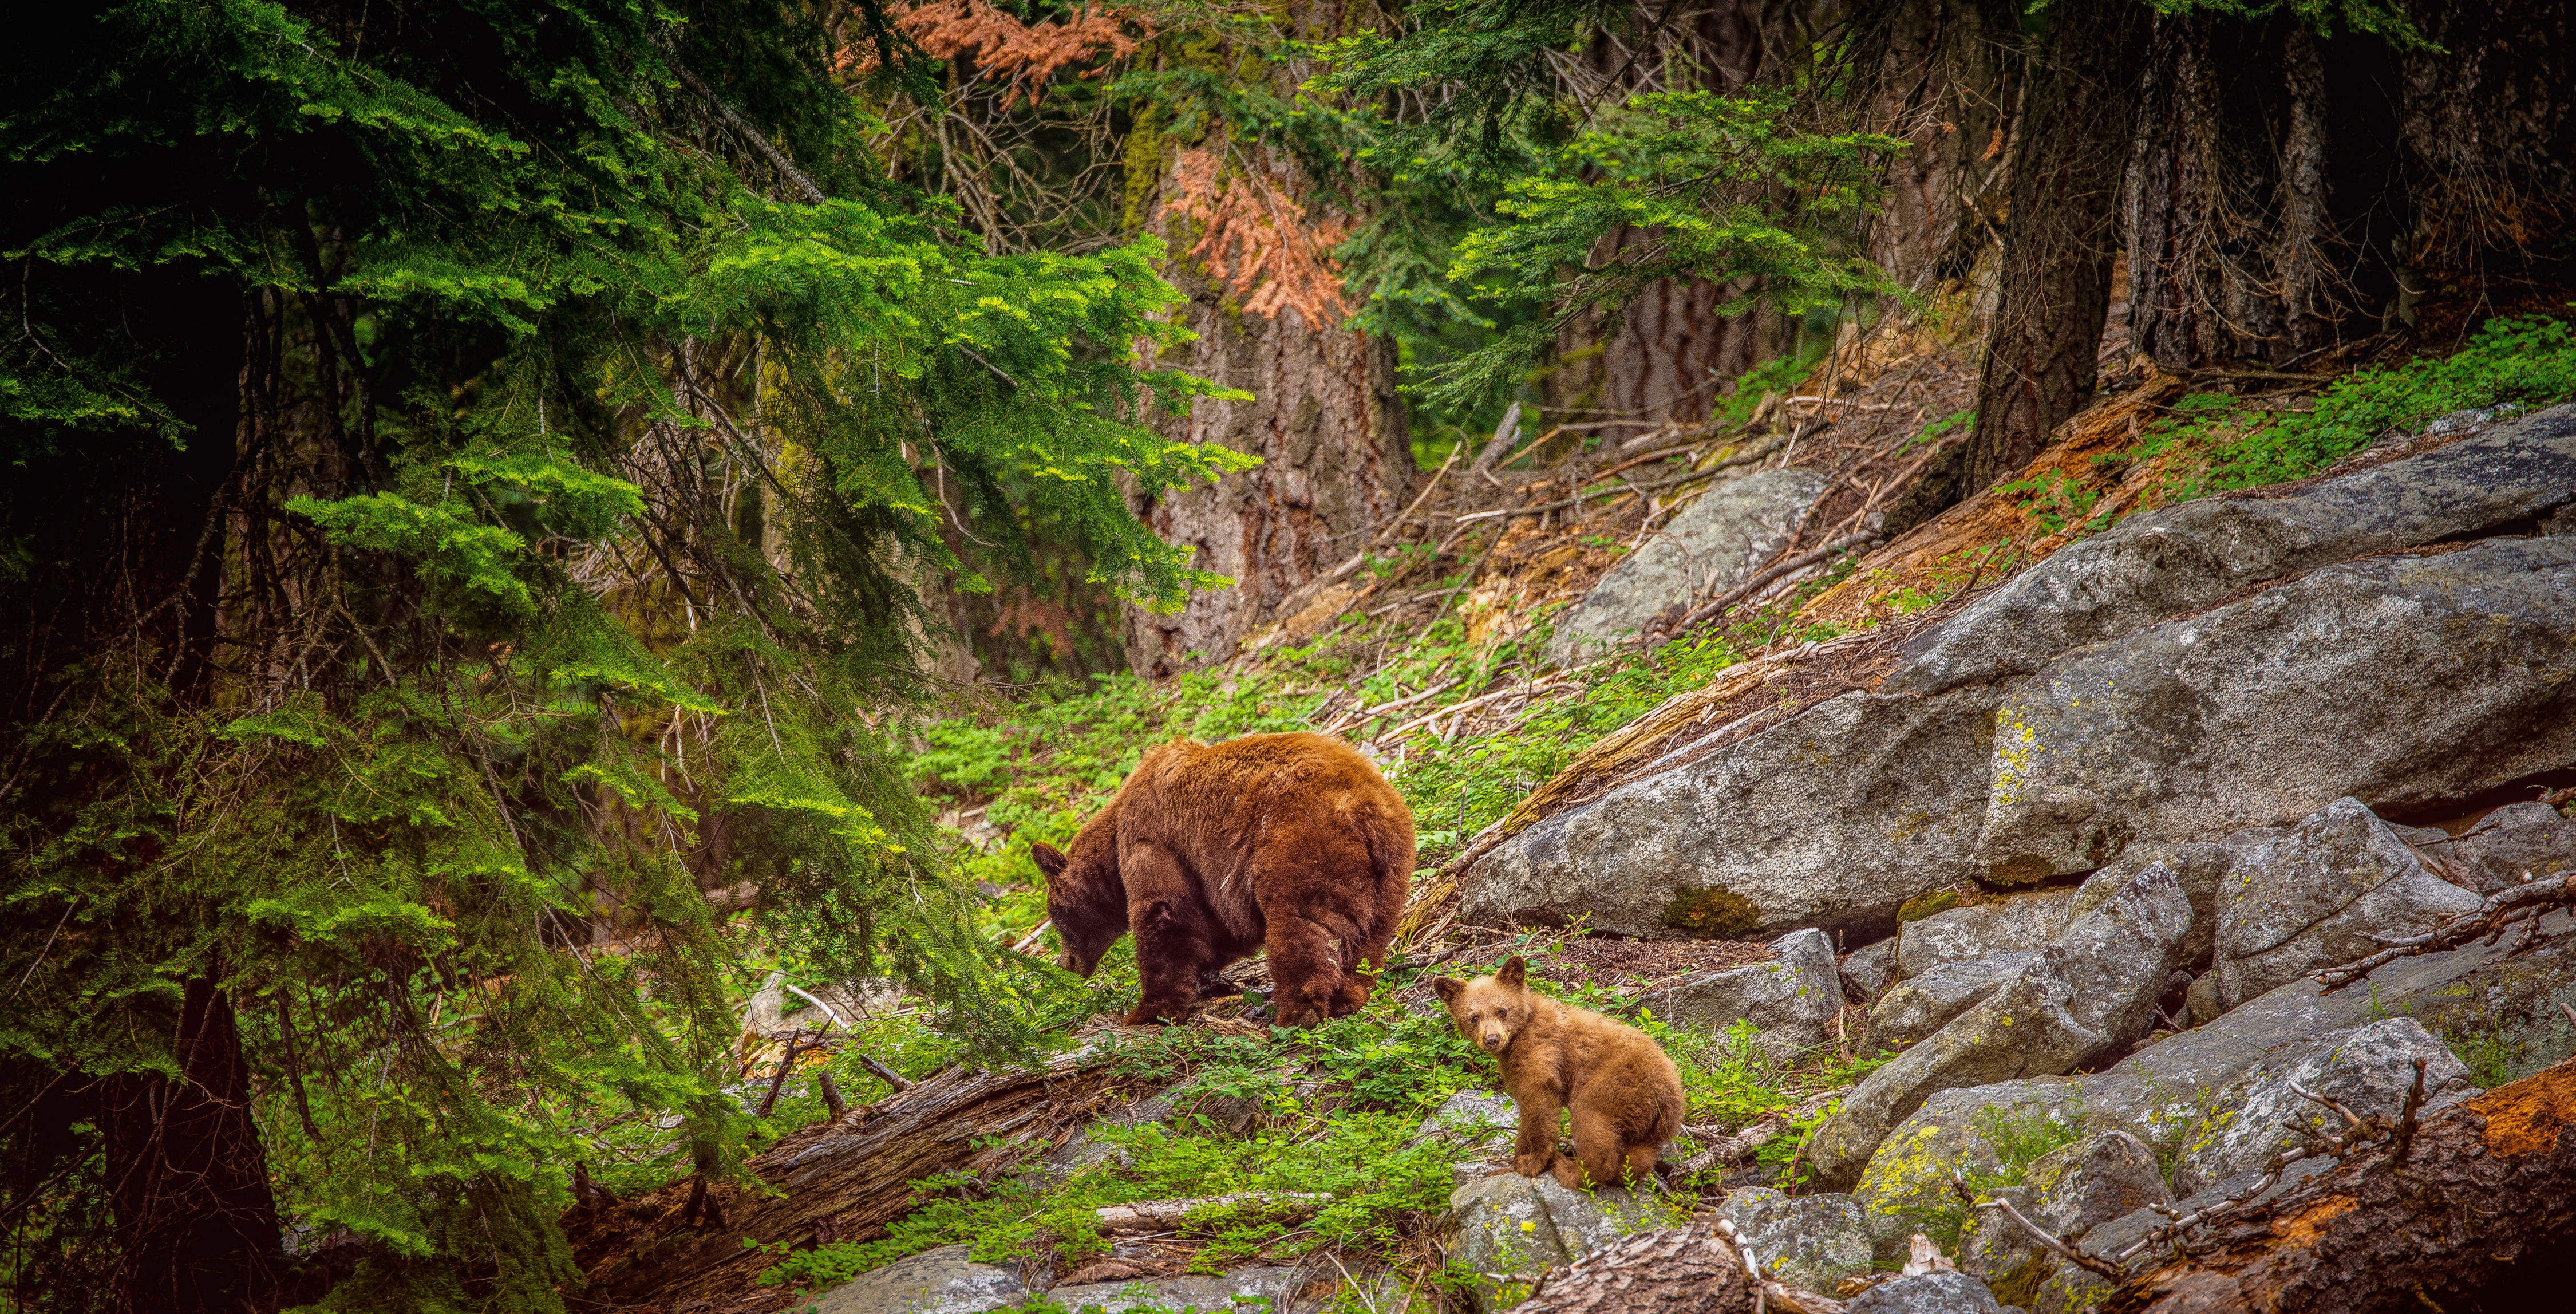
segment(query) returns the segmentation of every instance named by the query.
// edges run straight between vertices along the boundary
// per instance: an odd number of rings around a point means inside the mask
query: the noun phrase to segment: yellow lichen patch
[[[2483,1140],[2488,1152],[2505,1157],[2554,1151],[2565,1128],[2576,1123],[2576,1064],[2563,1063],[2499,1088],[2468,1102],[2465,1109],[2486,1119]]]
[[[2357,1207],[2357,1199],[2347,1195],[2334,1195],[2326,1198],[2275,1224],[2274,1231],[2288,1246],[2304,1248],[2313,1245],[2322,1235],[2327,1224]]]

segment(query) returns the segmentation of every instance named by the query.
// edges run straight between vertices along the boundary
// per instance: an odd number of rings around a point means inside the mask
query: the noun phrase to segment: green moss
[[[1984,883],[1994,887],[2011,888],[2036,884],[2056,874],[2055,865],[2047,859],[2036,855],[2024,854],[1994,864],[1982,879]]]
[[[1959,906],[1962,900],[1955,890],[1940,889],[1925,892],[1907,900],[1898,910],[1897,919],[1900,923],[1918,921]]]
[[[1698,935],[1719,938],[1733,938],[1747,934],[1760,924],[1759,910],[1751,901],[1722,885],[1678,891],[1661,915],[1661,924]]]
[[[2041,1287],[2052,1272],[2053,1268],[2046,1253],[2035,1253],[2022,1262],[1993,1279],[1989,1285],[1996,1301],[2000,1304],[2027,1308],[2033,1305]]]

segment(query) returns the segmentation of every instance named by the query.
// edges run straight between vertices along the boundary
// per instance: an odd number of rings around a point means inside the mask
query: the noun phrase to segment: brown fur
[[[1367,759],[1338,738],[1298,733],[1242,737],[1213,746],[1179,740],[1151,749],[1108,805],[1084,825],[1065,853],[1039,843],[1033,855],[1048,881],[1050,915],[1065,949],[1060,964],[1087,977],[1122,933],[1136,934],[1141,992],[1129,1024],[1184,1017],[1195,1003],[1225,986],[1218,969],[1265,947],[1274,983],[1273,1016],[1282,1025],[1307,1027],[1365,1004],[1408,894],[1416,841],[1408,808]]]
[[[1498,974],[1467,981],[1439,977],[1432,982],[1464,1037],[1500,1060],[1504,1090],[1515,1101],[1520,1121],[1513,1166],[1526,1178],[1550,1170],[1567,1187],[1645,1182],[1662,1148],[1680,1129],[1686,1105],[1677,1067],[1650,1037],[1610,1018],[1538,995],[1526,987],[1524,959],[1513,957]],[[1571,1108],[1574,1158],[1558,1154],[1560,1111]]]

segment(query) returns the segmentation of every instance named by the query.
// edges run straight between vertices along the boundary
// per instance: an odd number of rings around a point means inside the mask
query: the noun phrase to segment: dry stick
[[[1372,537],[1372,542],[1379,541],[1404,524],[1411,515],[1423,505],[1437,488],[1443,478],[1454,465],[1463,445],[1454,447],[1421,493],[1391,521]],[[1367,554],[1363,552],[1335,573],[1338,578],[1355,569]]]
[[[829,1069],[825,1068],[818,1073],[818,1083],[819,1091],[829,1111],[827,1125],[837,1125],[845,1119],[848,1113],[848,1105]]]
[[[2490,895],[2476,912],[2464,914],[2425,934],[2382,941],[2390,947],[2355,962],[2317,972],[2312,979],[2332,989],[2362,978],[2380,966],[2405,957],[2451,949],[2499,933],[2511,925],[2547,912],[2562,904],[2576,903],[2576,889],[2570,889],[2567,875],[2562,874]]]
[[[1529,507],[1500,509],[1459,516],[1452,524],[1461,524],[1489,519],[1534,515],[1574,506],[1581,502],[1619,495],[1623,491],[1656,491],[1709,478],[1730,468],[1759,461],[1778,451],[1787,439],[1780,437],[1753,450],[1730,457],[1704,469],[1693,470],[1673,477],[1641,484],[1629,483],[1621,489],[1603,489]]]
[[[1236,1207],[1256,1207],[1274,1218],[1297,1218],[1317,1213],[1333,1196],[1323,1193],[1258,1192],[1254,1191],[1210,1197],[1149,1201],[1099,1207],[1095,1215],[1099,1230],[1125,1232],[1176,1230],[1188,1224],[1190,1214],[1201,1209]]]
[[[1052,926],[1051,918],[1042,921],[1023,938],[1012,946],[1012,952],[1020,954],[1029,954],[1039,942],[1044,933]]]
[[[1579,686],[1559,678],[1536,687],[1512,686],[1431,711],[1377,736],[1375,742],[1389,742],[1437,718],[1462,713],[1517,694],[1536,695]]]
[[[788,1074],[791,1070],[804,1034],[801,1030],[789,1037],[786,1051],[756,1109],[755,1116],[764,1118],[770,1115]]]
[[[2125,1270],[2113,1263],[2086,1254],[2046,1231],[2022,1214],[2009,1199],[1999,1198],[1979,1203],[1977,1209],[1998,1209],[2047,1249],[2069,1261],[2116,1284],[2126,1280]]]
[[[2395,1135],[2392,1156],[2394,1164],[2401,1166],[2407,1161],[2418,1125],[2418,1114],[2423,1102],[2426,1071],[2426,1060],[2418,1056],[2412,1063],[2414,1074],[2412,1086],[2403,1106],[2400,1121]]]
[[[1348,719],[1339,719],[1324,733],[1338,733],[1346,729],[1355,728],[1390,711],[1422,701],[1456,686],[1462,681],[1454,678],[1437,686],[1381,704],[1373,708],[1362,707],[1344,715]]]
[[[1678,633],[1722,614],[1726,610],[1784,575],[1839,555],[1853,548],[1875,541],[1881,537],[1880,530],[1865,530],[1838,539],[1767,568],[1730,592],[1685,614],[1672,628],[1671,632]]]
[[[885,1082],[894,1090],[898,1092],[910,1089],[915,1083],[879,1060],[865,1053],[855,1055],[859,1063],[879,1079]]]

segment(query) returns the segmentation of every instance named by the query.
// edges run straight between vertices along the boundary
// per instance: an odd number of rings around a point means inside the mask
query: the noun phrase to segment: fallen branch
[[[766,1090],[757,1105],[755,1116],[765,1118],[771,1115],[786,1078],[791,1071],[805,1033],[800,1031],[788,1037],[786,1050],[773,1074]]]
[[[2430,932],[2381,942],[2390,946],[2350,964],[2318,971],[2313,979],[2332,990],[2360,979],[2379,967],[2402,958],[2452,949],[2498,934],[2516,924],[2565,906],[2576,905],[2576,888],[2570,887],[2566,873],[2510,888],[2487,898],[2479,910],[2456,917]]]
[[[2126,1272],[2114,1263],[2084,1253],[2074,1245],[2050,1233],[2022,1214],[2009,1199],[1997,1198],[1978,1203],[1975,1208],[1997,1210],[2010,1219],[2041,1246],[2086,1270],[2115,1283],[2125,1280]]]
[[[1323,732],[1329,734],[1339,733],[1355,728],[1396,709],[1414,704],[1454,687],[1462,681],[1453,679],[1441,684],[1372,708],[1364,707],[1345,714]]]
[[[1710,478],[1731,468],[1759,461],[1777,452],[1789,440],[1783,434],[1753,450],[1730,457],[1705,468],[1642,484],[1626,483],[1621,488],[1579,492],[1573,496],[1529,507],[1497,509],[1458,516],[1452,524],[1491,519],[1535,515],[1575,506],[1579,503],[1633,491],[1640,493],[1656,491]]]
[[[1693,609],[1672,625],[1667,633],[1680,633],[1722,614],[1729,608],[1785,575],[1833,558],[1854,548],[1877,541],[1882,536],[1878,529],[1866,529],[1837,539],[1766,568],[1726,594]]]
[[[1255,1192],[1232,1193],[1220,1196],[1149,1201],[1099,1207],[1095,1212],[1098,1228],[1104,1232],[1178,1231],[1189,1225],[1192,1215],[1204,1211],[1237,1209],[1253,1211],[1282,1221],[1306,1217],[1318,1212],[1334,1197],[1323,1193]]]

